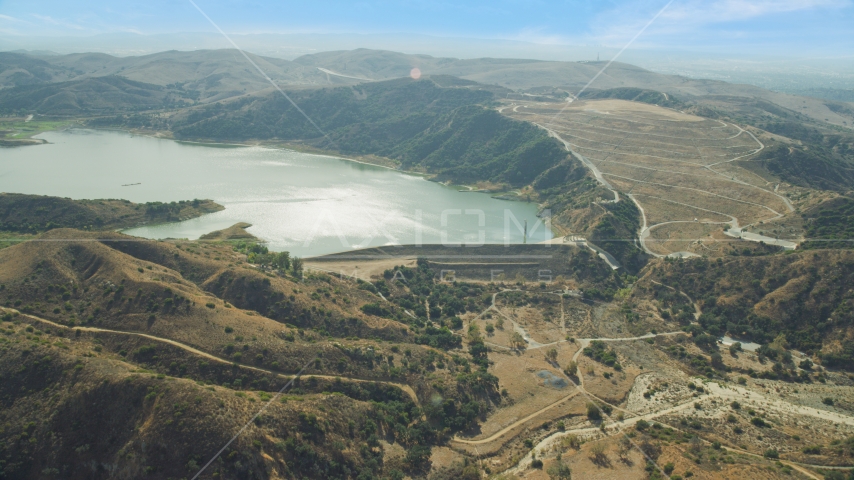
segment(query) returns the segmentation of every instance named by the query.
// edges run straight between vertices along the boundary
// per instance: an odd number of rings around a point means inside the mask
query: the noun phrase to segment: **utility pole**
[[[527,242],[527,220],[525,220],[524,223],[524,229],[523,244],[526,244]]]

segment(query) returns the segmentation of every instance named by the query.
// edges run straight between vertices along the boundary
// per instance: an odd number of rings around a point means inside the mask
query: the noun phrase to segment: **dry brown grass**
[[[254,415],[269,395],[256,391],[240,391],[144,370],[126,359],[102,349],[102,341],[89,335],[78,336],[55,328],[27,328],[25,323],[3,323],[4,336],[0,344],[0,371],[5,379],[15,379],[0,388],[4,396],[14,395],[17,401],[8,404],[0,415],[3,422],[5,473],[20,478],[40,477],[47,468],[62,468],[67,478],[136,478],[147,476],[170,477],[192,475]],[[271,477],[287,477],[286,464],[294,465],[294,452],[283,447],[287,438],[310,442],[311,450],[327,458],[336,458],[358,468],[362,462],[354,441],[348,433],[348,419],[356,420],[358,426],[370,416],[371,404],[341,396],[310,394],[285,402],[273,402],[259,422],[252,423],[203,478],[210,478],[217,471],[220,477],[238,476],[244,464],[266,469]],[[326,431],[323,442],[314,442],[300,427],[300,413],[314,414]],[[89,461],[105,464],[111,458],[115,466],[112,472],[90,469]],[[7,441],[19,434],[37,441],[12,445]],[[351,450],[342,454],[331,446],[337,441]],[[37,440],[51,439],[49,444]]]
[[[379,299],[351,282],[330,277],[310,278],[299,284],[283,277],[271,277],[246,266],[215,259],[226,255],[230,247],[209,246],[210,257],[193,253],[188,250],[208,250],[203,246],[179,248],[163,242],[137,241],[104,243],[89,240],[96,235],[67,231],[52,231],[39,242],[28,242],[0,251],[0,282],[6,286],[0,293],[0,303],[26,310],[55,322],[68,325],[79,324],[119,331],[136,332],[177,341],[216,356],[283,372],[295,372],[319,354],[323,359],[307,372],[390,380],[389,367],[398,366],[403,354],[390,352],[391,345],[369,340],[353,340],[349,337],[402,339],[416,360],[431,349],[411,343],[407,326],[391,320],[365,315],[358,307]],[[253,299],[249,292],[253,285],[268,297],[278,293],[291,304],[289,316],[276,321],[246,307],[267,304],[265,298]],[[372,348],[378,358],[396,357],[398,363],[354,361],[347,350]],[[345,348],[339,348],[312,329],[319,325],[342,332],[335,341]],[[79,241],[49,241],[53,238],[67,238],[76,234]],[[66,301],[58,290],[60,285],[69,286]],[[434,374],[440,379],[450,376],[450,372],[440,369]],[[217,292],[228,300],[221,300],[208,291]],[[137,256],[122,253],[112,247],[119,247]],[[179,270],[146,260],[158,260]],[[173,300],[173,308],[166,307],[168,298]],[[154,304],[161,305],[155,312],[149,307]],[[236,288],[241,280],[246,287]],[[184,276],[181,269],[198,284]],[[399,381],[411,374],[401,374]],[[318,294],[318,289],[331,295]]]
[[[574,101],[567,109],[564,104],[535,103],[514,112],[512,108],[502,111],[508,116],[541,124],[546,124],[573,145],[573,149],[596,165],[610,183],[621,192],[643,195],[649,225],[702,217],[710,221],[730,221],[730,216],[737,218],[740,227],[790,213],[785,202],[773,192],[775,185],[769,180],[742,166],[760,146],[749,134],[741,131],[736,126],[651,105],[619,100]],[[678,251],[685,244],[675,243],[671,246],[649,246],[662,255]],[[720,254],[721,249],[715,248],[706,253]],[[738,162],[721,163],[743,156]],[[650,197],[659,197],[660,201],[650,201]]]

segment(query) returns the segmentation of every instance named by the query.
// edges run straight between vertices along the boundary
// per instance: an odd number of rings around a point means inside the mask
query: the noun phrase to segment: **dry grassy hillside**
[[[469,426],[501,398],[477,381],[464,351],[453,352],[416,343],[421,328],[396,321],[400,307],[388,303],[377,311],[388,319],[369,314],[382,299],[360,284],[324,275],[309,275],[299,280],[250,267],[229,245],[151,242],[106,232],[92,233],[57,228],[32,241],[0,250],[0,303],[3,307],[2,368],[5,410],[1,455],[7,476],[36,476],[41,469],[73,478],[137,478],[147,473],[164,478],[181,478],[208,459],[292,375],[302,370],[301,382],[290,391],[287,405],[277,403],[205,474],[208,479],[218,470],[226,478],[350,478],[365,470],[367,475],[397,475],[394,471],[422,472],[429,468],[430,445],[445,441],[449,433]],[[94,414],[104,410],[120,412],[106,417]],[[193,433],[205,437],[203,442],[190,440]],[[117,432],[103,439],[96,432]],[[301,409],[316,416],[297,416]]]
[[[810,478],[825,465],[846,465],[854,452],[851,379],[831,366],[844,360],[854,259],[842,251],[819,251],[721,260],[653,261],[639,278],[598,271],[558,278],[553,282],[440,282],[430,260],[392,268],[364,283],[316,273],[301,278],[252,265],[229,243],[143,241],[115,233],[57,229],[0,252],[0,448],[0,467],[6,477],[121,478],[189,478],[249,421],[249,426],[200,478],[452,478],[500,473],[511,478],[546,478],[571,469],[574,477],[664,478],[658,468],[678,475],[717,479],[748,471],[766,478]],[[773,344],[762,351],[720,351],[709,333],[722,334],[728,320]],[[253,416],[300,370],[302,375],[254,421]],[[797,343],[814,334],[826,342],[813,351]],[[569,266],[591,257],[567,247]],[[796,329],[786,343],[773,335],[776,327]],[[795,348],[812,352],[813,366]]]
[[[237,265],[234,258],[222,260],[231,247],[206,247],[215,252],[212,259],[201,255],[192,247],[138,240],[117,234],[94,234],[58,229],[41,236],[39,241],[28,242],[0,251],[0,282],[4,287],[0,294],[0,303],[63,325],[78,325],[144,333],[175,340],[216,355],[270,367],[276,361],[282,372],[295,372],[318,352],[327,352],[324,363],[337,366],[330,373],[343,373],[337,369],[339,357],[346,363],[345,369],[366,378],[383,376],[382,371],[373,371],[358,362],[351,363],[344,351],[319,341],[332,334],[346,344],[351,337],[384,338],[413,342],[408,326],[394,321],[368,315],[359,310],[362,305],[374,302],[379,298],[353,284],[324,275],[297,284],[293,279],[266,275],[245,264]],[[386,347],[377,346],[376,356],[381,358]],[[270,313],[277,321],[262,315]]]
[[[4,322],[0,344],[0,372],[3,378],[0,394],[3,444],[0,448],[2,478],[70,478],[74,479],[189,478],[253,416],[264,401],[287,381],[280,377],[266,389],[236,390],[211,384],[203,379],[180,378],[175,373],[157,373],[104,348],[101,335],[85,333],[75,336],[71,330],[44,326],[19,316],[13,324]],[[211,465],[202,478],[258,478],[345,477],[366,469],[381,470],[383,457],[377,434],[376,409],[370,400],[383,400],[382,391],[372,395],[321,393],[321,389],[305,389],[303,394],[277,400]]]

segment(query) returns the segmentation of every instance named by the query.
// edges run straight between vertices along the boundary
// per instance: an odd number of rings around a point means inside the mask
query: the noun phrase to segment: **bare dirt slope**
[[[779,219],[794,212],[793,205],[779,186],[734,163],[747,160],[764,149],[765,145],[752,133],[734,124],[695,116],[649,104],[608,99],[579,101],[561,104],[529,103],[502,110],[505,114],[543,126],[564,142],[577,157],[583,159],[605,185],[620,191],[639,208],[643,221],[639,234],[642,245],[648,253],[659,256],[679,252],[697,255],[720,252],[703,245],[721,240],[714,233],[727,231],[737,239],[746,226]],[[766,242],[792,248],[796,243],[784,239],[766,238]]]

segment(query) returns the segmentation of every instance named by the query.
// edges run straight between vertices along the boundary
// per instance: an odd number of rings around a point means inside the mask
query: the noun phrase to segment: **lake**
[[[495,199],[486,194],[465,192],[427,180],[423,177],[337,158],[273,148],[190,144],[117,132],[75,129],[40,134],[49,144],[34,146],[0,149],[0,191],[67,197],[77,199],[116,198],[139,202],[211,199],[225,206],[225,210],[187,221],[129,229],[124,233],[147,238],[178,238],[197,239],[200,235],[244,221],[253,225],[248,231],[267,242],[270,249],[307,257],[372,246],[425,243],[464,244],[493,243],[522,243],[524,223],[528,221],[529,243],[551,239],[551,233],[538,221],[536,204]]]

